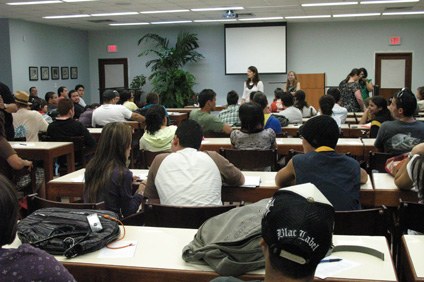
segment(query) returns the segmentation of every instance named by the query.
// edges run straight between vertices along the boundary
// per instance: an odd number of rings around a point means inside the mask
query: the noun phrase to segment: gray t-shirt
[[[279,116],[283,116],[287,118],[288,119],[290,124],[302,124],[302,117],[303,119],[302,113],[301,111],[293,106],[287,108],[286,109],[274,114],[275,115]]]
[[[411,151],[413,147],[423,142],[424,142],[424,123],[420,121],[416,121],[411,123],[404,122],[399,120],[393,121],[387,121],[382,124],[378,132],[374,146],[381,152],[396,154],[402,154]]]

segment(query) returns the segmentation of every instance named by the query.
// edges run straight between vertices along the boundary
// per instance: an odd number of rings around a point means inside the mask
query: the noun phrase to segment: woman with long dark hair
[[[306,100],[306,95],[304,91],[302,90],[297,90],[294,96],[295,100],[295,102],[294,106],[299,109],[302,113],[302,117],[304,118],[308,118],[313,116],[317,114],[317,112],[315,108],[307,103]]]
[[[260,80],[258,71],[256,67],[252,66],[250,66],[249,68],[248,66],[247,74],[248,78],[247,79],[244,83],[244,89],[242,98],[241,103],[249,102],[248,101],[251,92],[255,91],[259,91],[263,92],[264,90],[264,86],[262,81]]]
[[[339,84],[339,88],[341,95],[342,106],[346,108],[350,112],[359,112],[365,110],[364,103],[363,98],[362,100],[361,90],[358,82],[359,80],[360,71],[358,69],[354,68],[348,75],[345,80],[344,80]]]
[[[143,196],[146,182],[142,182],[134,195],[132,192],[132,184],[135,179],[132,172],[128,169],[126,164],[130,154],[132,137],[130,125],[120,122],[113,122],[106,125],[103,129],[94,157],[87,166],[85,173],[85,177],[84,198],[85,202],[96,202],[105,201],[106,209],[114,212],[125,217],[137,212],[141,203]]]
[[[370,99],[369,105],[367,109],[361,119],[360,124],[371,123],[369,138],[376,138],[378,131],[380,127],[383,122],[394,120],[388,108],[387,102],[385,98],[381,96],[376,96]],[[371,120],[367,120],[369,115],[373,118]]]

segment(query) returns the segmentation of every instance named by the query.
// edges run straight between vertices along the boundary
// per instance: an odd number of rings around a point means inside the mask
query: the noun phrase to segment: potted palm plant
[[[156,34],[149,33],[145,35],[138,41],[138,46],[142,43],[151,40],[156,42],[155,48],[144,50],[139,56],[145,56],[151,53],[155,54],[157,58],[150,60],[146,63],[146,67],[151,67],[152,74],[148,78],[152,81],[153,91],[158,92],[161,98],[161,103],[166,107],[183,107],[189,103],[195,93],[192,88],[195,83],[195,77],[188,72],[181,69],[189,62],[196,62],[205,57],[194,50],[199,47],[197,35],[192,33],[184,32],[179,32],[177,41],[174,47],[169,47],[169,40]]]

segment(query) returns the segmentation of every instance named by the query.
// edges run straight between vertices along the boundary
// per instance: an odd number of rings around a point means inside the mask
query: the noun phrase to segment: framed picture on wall
[[[78,79],[78,68],[76,67],[72,67],[70,68],[71,70],[71,79]]]
[[[65,79],[69,79],[69,67],[61,67],[61,76],[62,80]]]
[[[41,76],[41,80],[49,80],[49,67],[40,67]]]
[[[58,80],[59,78],[59,67],[51,67],[51,79],[54,80]]]
[[[38,67],[29,67],[29,80],[32,81],[38,81]]]

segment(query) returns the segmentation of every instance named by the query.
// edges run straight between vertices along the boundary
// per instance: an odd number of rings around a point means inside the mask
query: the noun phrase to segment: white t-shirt
[[[131,115],[132,117],[132,112],[122,105],[108,104],[104,104],[98,108],[93,111],[92,120],[92,126],[96,128],[96,125],[104,126],[108,123],[115,122],[126,122],[126,119],[130,119]]]
[[[248,102],[250,101],[250,93],[255,91],[259,91],[264,92],[264,86],[262,82],[263,81],[260,81],[250,89],[247,86],[245,80],[244,85],[244,89],[242,99],[245,99],[247,103]]]
[[[25,108],[20,108],[16,113],[12,113],[13,119],[13,125],[15,129],[20,125],[24,125],[27,128],[26,139],[27,142],[39,142],[38,133],[41,132],[46,132],[48,127],[48,123],[46,121],[40,113],[36,111],[28,110]]]
[[[347,117],[347,113],[348,113],[347,109],[343,107],[336,103],[333,107],[332,112],[333,110],[333,114],[340,118],[341,124],[345,124],[346,119]]]
[[[304,118],[308,118],[313,116],[317,114],[317,112],[315,108],[312,106],[308,106],[310,107],[303,107],[301,113],[302,111],[302,117]]]
[[[275,115],[279,116],[283,116],[287,118],[288,119],[290,124],[302,124],[302,115],[301,111],[293,106],[292,106],[275,114]]]

